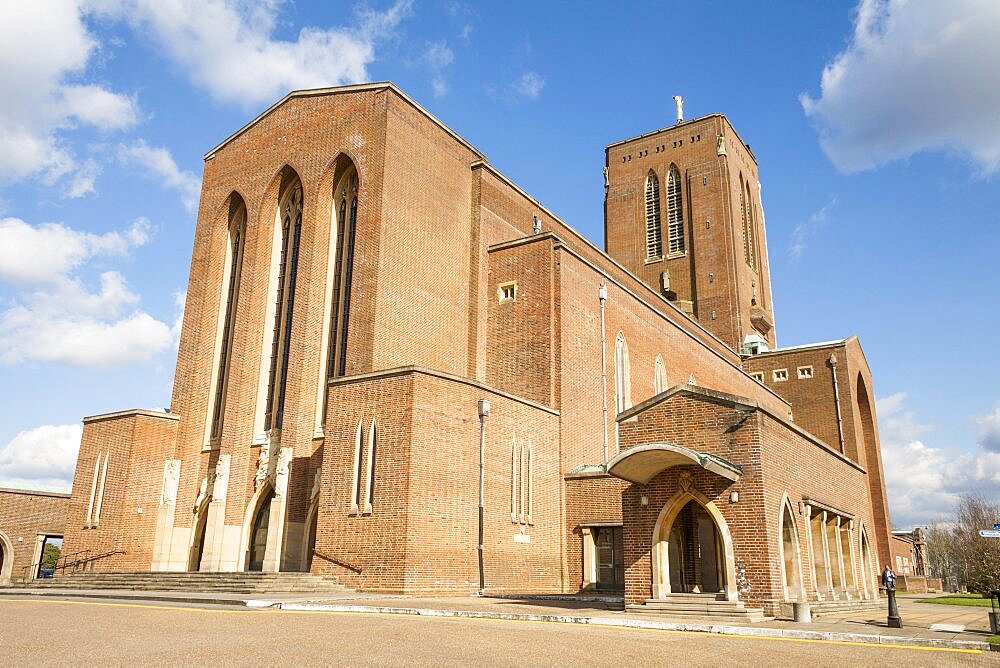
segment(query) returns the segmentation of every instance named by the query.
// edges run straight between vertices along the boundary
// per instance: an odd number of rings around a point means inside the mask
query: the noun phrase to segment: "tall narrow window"
[[[351,499],[350,514],[358,514],[360,502],[360,481],[362,449],[362,423],[359,421],[357,425],[355,436],[354,461],[351,494]]]
[[[740,202],[742,218],[745,260],[750,267],[756,270],[756,249],[754,211],[753,201],[750,193],[748,184],[744,183],[741,177],[740,192]]]
[[[667,382],[664,364],[661,356],[659,354],[655,360],[654,373],[654,394],[659,394],[667,389]]]
[[[370,426],[368,440],[368,478],[366,488],[366,499],[364,509],[364,514],[371,514],[373,510],[372,506],[373,502],[375,487],[375,469],[377,450],[377,429],[376,422],[373,420]]]
[[[213,440],[221,437],[224,417],[224,411],[235,323],[244,245],[246,214],[245,208],[240,204],[231,218],[229,230],[229,242],[228,285],[224,296],[226,300],[225,314],[222,327],[216,374],[216,385],[214,393],[210,436]]]
[[[511,522],[515,524],[528,525],[533,525],[533,502],[535,457],[533,448],[530,438],[518,440],[515,434],[512,438],[511,475]]]
[[[645,196],[646,233],[647,251],[647,258],[658,258],[662,256],[662,240],[659,186],[658,177],[651,169],[646,179]]]
[[[289,361],[293,310],[302,216],[302,186],[296,181],[281,199],[281,253],[278,270],[278,280],[268,390],[264,429],[269,430],[275,428],[280,429],[283,421],[283,410]]]
[[[631,396],[630,369],[629,357],[627,344],[623,333],[619,333],[615,345],[615,376],[616,414],[620,414],[632,406]]]
[[[332,298],[328,368],[328,376],[343,376],[346,372],[347,348],[353,267],[358,207],[358,173],[352,166],[335,188],[335,200],[338,214],[336,248],[330,251],[336,253]]]
[[[680,172],[676,165],[672,165],[668,174],[666,191],[667,195],[668,249],[668,253],[683,253],[685,249],[682,201],[682,184]]]
[[[750,265],[756,271],[759,264],[759,260],[757,250],[756,209],[749,182],[746,184],[747,202],[748,234],[748,244],[750,259]]]
[[[519,498],[518,488],[520,460],[518,444],[515,436],[512,436],[511,481],[511,523],[518,523],[518,516]]]

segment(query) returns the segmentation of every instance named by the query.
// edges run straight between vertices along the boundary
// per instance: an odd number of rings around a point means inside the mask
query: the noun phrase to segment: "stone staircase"
[[[27,589],[119,590],[251,594],[282,593],[328,593],[348,591],[345,586],[335,581],[307,573],[291,573],[230,572],[222,573],[192,572],[87,572],[59,575],[50,579],[38,579],[20,585]]]
[[[642,605],[631,605],[626,607],[626,612],[654,614],[697,622],[732,623],[754,623],[768,620],[761,608],[747,608],[742,601],[729,601],[716,594],[689,594],[668,594],[664,599],[649,599]]]
[[[848,612],[866,611],[870,610],[874,612],[881,611],[884,613],[887,611],[887,600],[884,598],[863,600],[863,599],[827,601],[811,601],[810,606],[812,616],[816,616],[833,615]]]

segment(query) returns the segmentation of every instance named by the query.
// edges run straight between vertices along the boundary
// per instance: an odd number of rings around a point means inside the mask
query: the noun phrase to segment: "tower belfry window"
[[[669,254],[681,253],[685,251],[682,199],[682,184],[680,172],[676,165],[672,165],[668,175],[666,192],[667,206],[668,238],[668,250]]]
[[[662,236],[659,185],[658,176],[651,169],[646,179],[645,192],[646,241],[647,247],[647,258],[658,258],[662,256]]]
[[[289,362],[294,300],[302,217],[302,186],[296,181],[286,192],[279,208],[281,215],[281,253],[278,268],[278,280],[268,389],[264,429],[282,428],[284,403]]]

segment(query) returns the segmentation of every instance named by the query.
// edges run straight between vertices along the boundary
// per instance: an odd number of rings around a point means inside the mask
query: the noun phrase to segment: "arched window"
[[[755,270],[757,269],[754,206],[748,183],[743,182],[741,177],[741,183],[740,200],[743,228],[744,250],[746,263]]]
[[[616,405],[616,414],[620,414],[632,406],[631,395],[630,369],[628,347],[623,333],[619,333],[616,340],[614,362],[615,360],[615,383]]]
[[[658,258],[662,256],[662,238],[660,208],[659,181],[654,171],[650,170],[647,176],[645,188],[646,241],[647,245],[647,258]]]
[[[210,439],[219,439],[222,433],[226,395],[235,324],[242,265],[246,224],[246,208],[240,200],[230,207],[233,211],[230,217],[226,275],[224,280],[227,287],[224,295],[225,301],[225,315],[221,322],[221,328],[219,344],[211,418]]]
[[[302,218],[302,184],[296,179],[285,188],[279,200],[279,208],[281,231],[281,249],[278,267],[278,276],[268,389],[264,429],[281,428],[289,362],[293,312]]]
[[[667,389],[667,379],[663,360],[661,355],[658,355],[655,361],[653,385],[654,387],[654,395],[660,394]]]
[[[330,250],[337,254],[334,266],[328,366],[328,376],[342,376],[346,373],[347,345],[353,272],[353,263],[357,222],[359,184],[357,170],[351,164],[343,175],[338,181],[334,190],[334,198],[337,214],[337,231],[336,246]]]
[[[680,172],[676,165],[672,165],[668,175],[666,188],[668,233],[668,252],[672,254],[685,252],[685,248],[682,201],[682,184]]]

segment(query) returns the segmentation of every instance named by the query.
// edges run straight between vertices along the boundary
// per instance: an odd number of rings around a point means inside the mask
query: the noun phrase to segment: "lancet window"
[[[302,221],[302,185],[297,181],[285,190],[287,191],[280,200],[281,251],[278,269],[278,280],[268,390],[264,429],[268,430],[282,427],[284,403],[289,362],[293,311]]]

